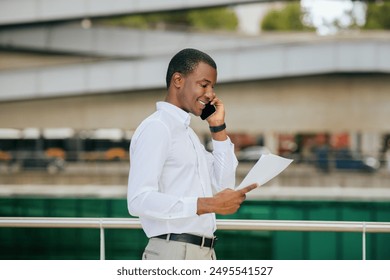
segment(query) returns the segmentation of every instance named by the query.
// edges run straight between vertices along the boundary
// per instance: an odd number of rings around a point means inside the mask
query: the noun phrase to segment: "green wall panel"
[[[217,234],[219,238],[216,250],[218,259],[278,259],[282,260],[305,259],[319,260],[324,259],[362,259],[362,233],[322,232],[223,231],[218,229]],[[16,228],[0,228],[0,259],[98,259],[100,255],[100,233],[98,229]],[[236,214],[228,216],[218,216],[219,219],[307,220],[352,221],[371,221],[390,222],[390,202],[358,202],[326,201],[246,201]],[[48,198],[0,198],[0,216],[55,217],[128,217],[126,199]],[[105,229],[106,259],[140,259],[147,240],[142,230],[120,229]],[[375,234],[371,233],[366,235],[367,253],[367,259],[390,259],[390,234]]]

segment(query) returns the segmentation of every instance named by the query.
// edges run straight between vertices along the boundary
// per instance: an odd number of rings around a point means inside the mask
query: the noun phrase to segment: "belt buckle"
[[[205,240],[205,236],[202,236],[202,239],[200,247],[203,248],[204,246]]]
[[[214,236],[212,239],[210,248],[213,249],[215,246],[217,240],[218,240],[217,236]]]

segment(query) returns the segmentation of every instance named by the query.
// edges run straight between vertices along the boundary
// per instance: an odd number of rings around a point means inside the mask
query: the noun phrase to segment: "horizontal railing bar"
[[[368,233],[390,233],[390,222],[356,222],[334,221],[313,221],[291,220],[257,220],[217,219],[217,226],[219,230],[251,230],[274,231],[319,231],[342,232],[361,232],[364,230]],[[139,219],[133,218],[57,218],[35,217],[0,217],[0,227],[49,228],[78,228],[133,229],[140,229],[141,225]]]
[[[114,218],[54,218],[36,217],[38,218],[30,217],[17,217],[13,218],[11,217],[7,218],[2,217],[0,220],[0,227],[20,227],[53,228],[135,228],[141,228],[141,225],[139,219],[130,218],[126,219]]]
[[[100,224],[99,219],[75,218],[33,218],[27,217],[29,218],[0,218],[0,227],[22,227],[43,228],[100,228]]]
[[[366,232],[378,233],[381,232],[390,232],[390,223],[362,222],[350,222],[328,221],[304,221],[296,220],[292,221],[280,220],[220,220],[216,223],[218,224],[218,229],[229,230],[252,230],[275,231],[319,231],[342,232],[362,232],[364,227]]]

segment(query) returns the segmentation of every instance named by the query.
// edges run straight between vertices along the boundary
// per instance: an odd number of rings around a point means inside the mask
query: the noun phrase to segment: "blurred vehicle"
[[[66,155],[65,151],[61,148],[49,148],[45,150],[45,153],[47,157],[52,157],[59,158],[65,161]]]
[[[237,157],[238,161],[243,162],[249,162],[256,161],[264,154],[269,154],[270,152],[266,147],[262,146],[251,146],[241,150],[237,153]]]
[[[258,140],[256,136],[246,133],[229,133],[229,137],[234,145],[235,151],[238,151],[246,147],[256,145]],[[211,145],[209,151],[210,150],[213,150],[212,149]],[[211,140],[210,143],[211,144]]]
[[[54,174],[64,170],[65,166],[65,162],[63,159],[56,157],[48,157],[44,152],[38,151],[20,151],[15,154],[13,158],[10,162],[11,169],[15,171],[18,170],[46,170],[49,174]]]
[[[11,154],[9,152],[3,151],[0,150],[0,161],[10,161],[12,158]]]
[[[130,137],[125,132],[120,129],[99,129],[92,131],[83,131],[82,148],[79,154],[80,154],[79,159],[86,161],[128,161],[129,157],[128,151],[130,143]]]
[[[123,148],[119,147],[114,147],[116,148],[111,148],[106,151],[104,155],[105,160],[109,160],[110,161],[114,160],[117,161],[124,160],[128,160],[128,155],[127,151]]]
[[[373,172],[377,171],[380,167],[380,162],[376,158],[368,156],[364,156],[357,152],[354,152],[348,149],[340,149],[335,151],[334,158],[335,166],[334,164],[335,169],[340,170],[362,171],[369,172]]]

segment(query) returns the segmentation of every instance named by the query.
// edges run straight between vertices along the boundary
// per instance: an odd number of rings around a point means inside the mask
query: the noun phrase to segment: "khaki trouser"
[[[175,241],[169,241],[162,239],[155,238],[151,238],[148,243],[146,247],[142,256],[142,260],[216,260],[215,250],[208,247],[202,247],[193,244]]]

